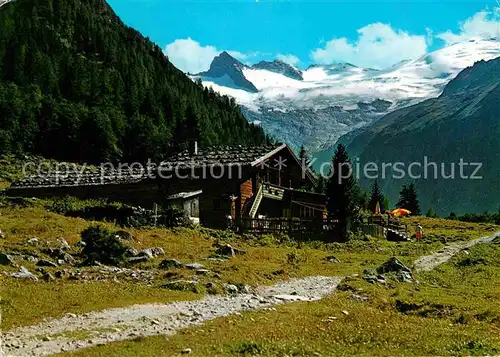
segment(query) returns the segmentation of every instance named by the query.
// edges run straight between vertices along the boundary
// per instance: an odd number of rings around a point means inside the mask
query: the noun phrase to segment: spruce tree
[[[353,229],[359,218],[359,188],[352,171],[352,165],[345,147],[340,143],[334,153],[332,170],[330,174],[330,178],[327,184],[327,207],[329,218],[335,219],[339,220],[338,232],[342,240],[347,240],[349,231]]]
[[[382,207],[384,203],[384,197],[382,192],[379,186],[377,181],[375,180],[372,186],[370,199],[368,207],[371,212],[374,212],[377,204],[377,202],[380,206],[382,212]],[[385,206],[384,209],[386,208]]]
[[[408,210],[414,215],[419,215],[421,214],[419,202],[414,184],[412,183],[409,185],[403,185],[402,189],[400,192],[400,198],[397,204],[398,208],[403,208]]]

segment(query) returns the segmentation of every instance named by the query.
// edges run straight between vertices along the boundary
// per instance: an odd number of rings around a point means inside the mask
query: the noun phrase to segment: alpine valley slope
[[[488,60],[500,56],[500,43],[497,38],[473,40],[452,45],[413,60],[402,62],[386,70],[380,70],[361,68],[346,63],[323,66],[313,65],[302,72],[297,68],[277,60],[273,62],[261,62],[251,66],[243,64],[224,52],[215,58],[208,71],[191,76],[195,79],[201,79],[204,85],[208,86],[221,93],[234,97],[243,107],[245,115],[249,121],[261,123],[267,134],[296,148],[303,144],[312,153],[324,152],[329,153],[339,138],[343,135],[366,125],[392,111],[438,96],[446,84],[463,69],[482,59]]]
[[[397,201],[401,185],[411,182],[415,184],[423,212],[432,206],[439,215],[447,215],[452,211],[457,213],[476,212],[497,212],[500,206],[500,58],[488,61],[481,61],[459,73],[444,89],[440,96],[407,108],[395,111],[366,127],[347,147],[349,152],[360,153],[359,160],[361,165],[368,162],[377,163],[379,168],[384,164],[402,162],[406,177],[399,179],[392,176],[393,171],[397,177],[402,176],[388,168],[385,179],[379,179],[380,185],[393,204]],[[362,178],[361,182],[367,188],[373,182]],[[408,178],[411,163],[414,163],[411,172],[415,179]],[[480,163],[480,170],[474,173]],[[464,163],[460,169],[460,161]]]

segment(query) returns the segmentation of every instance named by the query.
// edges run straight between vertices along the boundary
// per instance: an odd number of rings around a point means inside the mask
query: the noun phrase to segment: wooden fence
[[[241,228],[243,233],[267,234],[280,233],[289,234],[289,235],[317,233],[332,231],[335,229],[337,222],[333,220],[324,220],[314,219],[310,220],[304,219],[271,218],[243,218]]]

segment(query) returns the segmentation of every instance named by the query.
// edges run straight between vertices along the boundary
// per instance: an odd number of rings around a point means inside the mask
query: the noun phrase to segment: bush
[[[122,265],[125,261],[125,253],[128,247],[117,237],[109,230],[101,226],[92,226],[81,232],[81,239],[85,244],[82,254],[85,256],[87,264],[93,264],[98,261],[105,264],[114,265]]]

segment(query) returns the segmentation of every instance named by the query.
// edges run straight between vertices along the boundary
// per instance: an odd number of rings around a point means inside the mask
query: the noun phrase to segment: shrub
[[[85,256],[87,264],[92,264],[98,261],[105,264],[116,265],[121,265],[125,260],[125,254],[128,247],[117,237],[112,232],[105,228],[97,225],[98,226],[92,226],[84,230],[81,234],[81,239],[85,244],[82,254]]]

